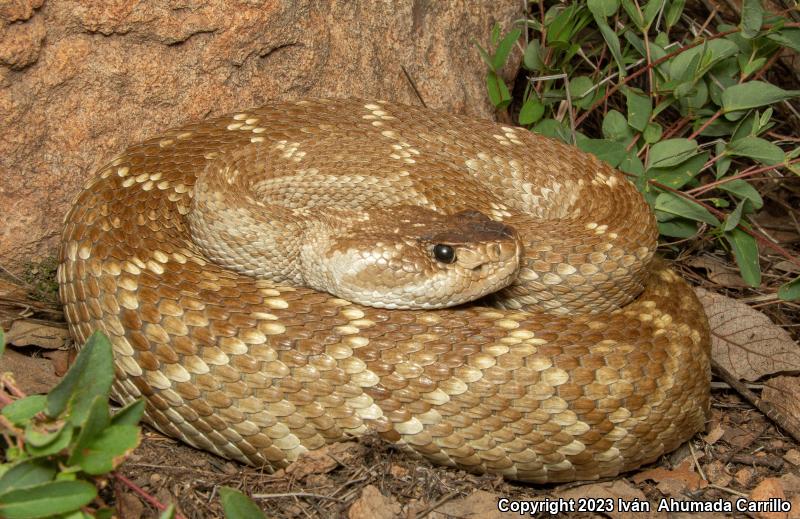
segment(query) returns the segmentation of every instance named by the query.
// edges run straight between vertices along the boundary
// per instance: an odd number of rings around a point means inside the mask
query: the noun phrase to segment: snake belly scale
[[[348,437],[374,433],[436,463],[533,482],[557,482],[613,476],[657,459],[702,429],[709,402],[709,331],[702,309],[689,286],[653,256],[656,234],[654,218],[634,187],[621,174],[588,154],[524,130],[393,103],[352,100],[316,100],[279,103],[182,127],[126,149],[85,186],[66,219],[58,278],[68,324],[78,345],[95,330],[105,331],[113,343],[116,375],[113,392],[124,403],[143,396],[147,401],[146,419],[164,433],[220,455],[254,465],[285,466],[305,452]],[[203,196],[229,204],[225,185],[241,190],[240,175],[255,192],[236,195],[246,205],[218,235],[236,235],[265,195],[282,208],[321,207],[320,197],[332,197],[342,210],[380,211],[383,206],[414,205],[445,215],[474,210],[518,231],[523,250],[515,281],[480,303],[441,309],[390,309],[365,306],[291,283],[290,269],[277,280],[247,272],[272,259],[268,250],[231,268],[208,256],[227,252],[195,238],[191,217]],[[292,248],[297,240],[289,226],[265,241]],[[226,181],[205,182],[214,171]]]

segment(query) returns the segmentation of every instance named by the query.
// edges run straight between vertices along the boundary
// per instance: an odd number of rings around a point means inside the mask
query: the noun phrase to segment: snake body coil
[[[58,279],[70,331],[80,345],[97,328],[109,334],[115,351],[115,395],[125,402],[144,396],[147,400],[146,419],[166,434],[229,458],[257,465],[285,466],[303,453],[340,439],[373,432],[437,463],[534,482],[552,482],[612,476],[656,459],[702,429],[709,402],[709,335],[703,311],[689,286],[653,258],[656,234],[653,216],[633,186],[619,173],[585,153],[521,129],[384,102],[321,100],[278,104],[186,126],[129,148],[99,172],[80,194],[66,220]],[[325,275],[299,273],[283,261],[295,251],[301,262],[312,255],[341,269],[334,254],[350,254],[357,247],[386,245],[360,225],[387,208],[410,206],[444,216],[467,215],[469,229],[405,240],[436,248],[439,265],[423,259],[381,259],[396,272],[440,273],[458,266],[470,280],[494,272],[472,257],[470,238],[518,233],[522,254],[491,244],[483,247],[496,257],[518,256],[519,267],[486,302],[444,309],[385,309],[358,305],[309,288],[288,286],[299,279],[315,286]],[[347,232],[340,243],[317,239],[317,230],[341,219]],[[296,232],[307,215],[329,211],[330,217]],[[392,216],[395,233],[411,220]]]

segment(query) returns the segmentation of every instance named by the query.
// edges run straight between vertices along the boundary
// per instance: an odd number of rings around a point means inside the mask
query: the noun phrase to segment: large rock
[[[24,260],[35,260],[55,252],[63,218],[74,195],[95,170],[127,146],[180,123],[264,103],[271,99],[315,96],[383,98],[408,103],[420,103],[403,71],[404,66],[428,106],[486,117],[493,115],[483,87],[485,68],[472,41],[488,46],[492,26],[499,21],[506,29],[519,16],[520,0],[434,2],[429,0],[399,1],[358,0],[273,2],[264,0],[174,0],[169,2],[161,0],[0,0],[0,264],[13,270]]]

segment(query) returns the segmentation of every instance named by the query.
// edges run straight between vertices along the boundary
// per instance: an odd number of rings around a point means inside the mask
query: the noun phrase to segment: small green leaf
[[[4,354],[6,342],[5,344],[5,336],[2,327],[0,327],[0,358]]]
[[[778,293],[779,298],[788,301],[792,301],[800,299],[800,277],[799,277],[783,285],[779,288]]]
[[[627,74],[625,68],[625,63],[623,58],[619,39],[617,35],[606,22],[605,20],[600,21],[596,19],[596,22],[607,45],[617,65],[619,71],[620,77],[625,77]]]
[[[687,160],[698,153],[697,141],[683,138],[675,138],[658,142],[651,147],[649,158],[649,168],[658,167],[667,167],[679,164]]]
[[[606,115],[603,120],[602,127],[602,133],[605,138],[627,143],[633,136],[625,117],[619,111],[611,109]]]
[[[0,516],[10,519],[29,519],[53,516],[74,511],[90,503],[98,495],[95,486],[85,481],[54,481],[30,487],[23,488],[11,491],[0,496]]]
[[[48,402],[47,414],[52,417],[59,416],[63,411],[68,411],[70,420],[73,425],[80,426],[88,413],[95,396],[101,395],[107,398],[113,381],[114,374],[112,349],[110,341],[103,333],[95,332],[89,338],[77,357],[73,365],[62,380],[49,394],[47,398]]]
[[[15,464],[9,469],[4,474],[0,480],[0,495],[12,490],[45,483],[53,480],[56,470],[40,460],[32,460],[28,459]]]
[[[619,142],[607,139],[592,139],[585,138],[577,140],[577,146],[583,151],[593,154],[599,159],[607,163],[613,167],[617,167],[623,159],[627,153],[624,145]]]
[[[743,210],[745,202],[741,201],[736,207],[733,212],[731,212],[725,220],[723,227],[723,231],[727,232],[732,230],[736,228],[741,220]]]
[[[224,512],[227,519],[267,519],[263,512],[253,501],[243,494],[230,487],[222,486],[219,491]]]
[[[25,423],[38,413],[44,410],[46,405],[46,395],[32,395],[27,397],[17,400],[6,406],[2,410],[2,415],[9,419],[14,425],[21,425]]]
[[[81,428],[75,443],[72,448],[72,452],[67,464],[74,465],[78,464],[84,453],[92,442],[110,425],[109,401],[103,396],[96,396],[89,409],[88,414]]]
[[[565,128],[563,124],[560,122],[550,118],[540,120],[534,127],[533,131],[538,134],[557,139],[563,142],[571,144],[571,134],[569,129]]]
[[[742,115],[742,111],[766,105],[768,105],[800,95],[800,90],[784,90],[772,84],[761,81],[750,81],[726,88],[722,94],[722,101],[726,118],[733,120],[739,119]]]
[[[684,8],[685,0],[674,0],[667,11],[665,18],[666,26],[668,30],[672,28],[679,20]]]
[[[535,95],[531,95],[521,108],[519,115],[519,123],[522,125],[528,125],[537,122],[542,116],[544,112],[544,106]]]
[[[587,0],[587,6],[593,15],[607,18],[616,14],[619,7],[619,0]]]
[[[651,144],[658,142],[661,139],[663,130],[661,126],[658,123],[652,122],[645,127],[643,134],[646,143]]]
[[[638,89],[632,88],[625,88],[625,92],[628,110],[628,124],[633,128],[641,132],[647,127],[652,109],[651,98]]]
[[[593,91],[594,83],[591,78],[584,76],[579,76],[569,80],[568,87],[572,103],[580,108],[587,109],[592,103],[594,98]]]
[[[621,171],[638,176],[642,176],[644,173],[644,166],[640,158],[636,154],[636,150],[634,149],[629,152],[617,166]]]
[[[697,226],[696,222],[681,218],[677,218],[662,222],[658,222],[659,233],[665,236],[677,238],[688,238],[694,236],[697,232]]]
[[[749,183],[742,179],[735,179],[723,183],[719,185],[720,189],[735,195],[739,199],[749,201],[753,209],[757,210],[763,207],[763,199],[755,188]],[[747,212],[752,212],[752,210],[748,210]]]
[[[145,402],[143,399],[139,399],[126,406],[115,413],[111,419],[111,425],[137,425],[140,421],[143,415],[145,408]]]
[[[688,160],[677,165],[663,168],[650,168],[647,175],[652,179],[668,186],[674,189],[680,189],[687,184],[693,181],[706,163],[709,154],[706,152],[693,156]]]
[[[622,5],[627,13],[630,19],[641,32],[645,29],[645,23],[644,18],[637,5],[636,5],[630,0],[621,0]]]
[[[496,109],[503,109],[510,103],[511,99],[510,93],[503,79],[494,72],[490,71],[486,77],[487,88],[490,100]]]
[[[665,0],[651,0],[645,5],[643,14],[644,16],[644,27],[649,28],[656,17],[663,7]]]
[[[726,152],[731,155],[748,157],[758,161],[766,165],[772,165],[784,162],[785,158],[785,154],[781,148],[771,142],[761,138],[750,135],[732,142],[726,147]]]
[[[761,0],[743,0],[740,27],[742,28],[741,35],[745,38],[753,38],[758,34],[763,22],[763,8],[761,4]]]
[[[118,466],[130,452],[138,446],[140,439],[140,427],[129,425],[114,425],[106,428],[79,450],[74,451],[69,462],[79,465],[86,474],[97,475],[109,472]]]
[[[527,70],[536,72],[541,71],[544,67],[541,58],[541,51],[539,41],[534,39],[535,40],[530,41],[525,50],[523,57],[523,65]]]
[[[755,239],[740,228],[722,234],[731,246],[738,266],[743,279],[752,287],[756,287],[760,286],[761,280],[761,273],[759,264],[758,247]]]
[[[492,70],[496,72],[502,69],[512,48],[521,35],[521,30],[517,28],[509,32],[502,40],[499,44],[492,58]]]
[[[717,227],[721,223],[709,211],[697,203],[670,192],[663,192],[656,197],[655,210],[658,212],[667,213],[667,216],[674,215],[709,224]],[[658,221],[665,221],[669,219],[663,215]]]
[[[68,447],[72,439],[74,428],[67,423],[65,423],[62,428],[55,433],[52,437],[47,436],[43,436],[37,441],[32,441],[27,429],[25,437],[26,441],[25,449],[28,454],[35,457],[40,457],[47,456],[59,453]]]
[[[786,47],[788,47],[800,53],[800,28],[784,28],[779,31],[773,32],[767,35],[768,38]]]
[[[159,519],[174,519],[176,514],[176,509],[174,504],[170,504],[167,508],[159,517]],[[228,519],[232,518],[226,514],[227,519]]]

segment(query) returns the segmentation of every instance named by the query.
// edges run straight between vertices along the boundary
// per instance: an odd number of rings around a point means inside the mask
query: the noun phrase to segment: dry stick
[[[320,499],[337,501],[338,502],[343,502],[342,499],[336,497],[320,494],[305,492],[288,492],[286,493],[256,494],[250,496],[254,499],[266,499],[290,497],[315,498]]]
[[[749,177],[772,170],[777,170],[782,167],[794,164],[800,162],[800,158],[795,158],[787,163],[768,166],[764,166],[759,168],[750,168],[736,175],[708,183],[702,186],[687,191],[687,193],[696,196],[702,195],[720,185],[733,180]]]
[[[129,479],[117,472],[112,472],[111,476],[118,480],[137,494],[153,507],[160,511],[165,511],[168,507],[159,501]],[[176,519],[186,519],[186,517],[176,511],[175,515]]]
[[[420,513],[419,519],[423,519],[429,515],[432,512],[445,503],[451,500],[458,495],[459,495],[459,491],[452,491],[439,499],[433,503]]]
[[[711,363],[714,372],[734,389],[739,394],[752,405],[760,411],[768,418],[779,426],[792,437],[795,441],[800,442],[800,425],[795,423],[773,404],[764,400],[751,391],[742,383],[722,366],[712,359]]]

